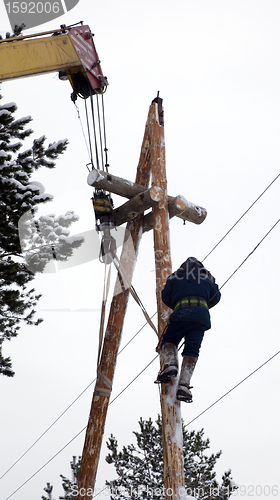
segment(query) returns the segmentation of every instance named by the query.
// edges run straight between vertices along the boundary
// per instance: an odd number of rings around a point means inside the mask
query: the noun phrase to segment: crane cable
[[[87,139],[86,137],[78,105],[73,101],[76,108],[82,131],[92,170],[96,165],[96,169],[101,170],[100,166],[102,165],[102,170],[108,172],[109,163],[108,162],[108,153],[107,142],[106,125],[105,114],[104,97],[101,93],[101,110],[100,112],[99,94],[95,94],[96,98],[96,104],[94,105],[93,98],[94,94],[89,94],[90,100],[91,117],[90,119],[87,103],[87,99],[84,99],[85,109],[85,114],[87,134]],[[92,132],[93,132],[94,139],[95,161],[93,157]],[[96,112],[97,112],[97,119],[96,116]],[[97,111],[95,111],[95,106]],[[87,166],[89,171],[88,164]]]

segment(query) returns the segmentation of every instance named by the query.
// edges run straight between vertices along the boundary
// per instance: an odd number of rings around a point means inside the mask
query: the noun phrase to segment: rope
[[[113,260],[113,262],[116,268],[119,275],[124,283],[122,286],[123,288],[127,288],[136,302],[140,307],[142,311],[147,322],[155,332],[157,336],[159,336],[158,332],[149,315],[146,310],[135,289],[130,283],[129,285],[129,279],[120,261],[116,255]]]
[[[103,294],[101,310],[101,316],[99,332],[99,345],[98,350],[97,365],[99,366],[100,362],[101,352],[103,341],[104,333],[105,313],[108,296],[110,284],[111,272],[111,265],[109,265],[109,272],[107,278],[107,283],[106,280],[106,270],[107,266],[105,263],[104,277],[103,290]]]
[[[110,284],[111,270],[111,265],[109,265],[109,271],[106,282],[106,269],[107,265],[105,264],[104,278],[103,293],[103,297],[101,311],[101,315],[99,333],[99,342],[97,364],[97,381],[96,386],[94,392],[94,396],[102,396],[109,397],[111,393],[112,389],[112,381],[103,373],[101,371],[100,365],[101,353],[103,342],[104,333],[105,313]],[[107,389],[98,387],[98,381],[102,382],[106,385]]]

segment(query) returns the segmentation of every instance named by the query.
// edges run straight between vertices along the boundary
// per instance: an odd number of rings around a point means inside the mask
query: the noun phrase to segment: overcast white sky
[[[182,0],[102,1],[81,0],[70,13],[31,32],[44,31],[83,20],[92,29],[104,73],[110,84],[105,97],[110,173],[134,180],[149,104],[159,91],[164,101],[168,191],[173,196],[180,194],[209,211],[205,222],[199,226],[173,219],[170,224],[173,270],[191,254],[202,260],[234,223],[279,173],[280,145],[280,3],[276,0]],[[194,404],[182,406],[182,415],[190,430],[205,428],[205,436],[210,438],[212,452],[223,451],[217,470],[219,481],[224,471],[231,467],[234,481],[244,488],[236,496],[276,499],[280,496],[279,467],[279,355],[196,420],[197,416],[279,350],[279,224],[223,289],[221,302],[212,312],[212,329],[206,333],[193,381]],[[12,357],[16,377],[1,379],[1,476],[55,420],[95,377],[103,266],[95,261],[55,275],[40,275],[36,281],[36,291],[43,293],[38,313],[45,320],[38,328],[23,327],[18,337],[4,346],[4,355]],[[34,175],[56,198],[47,211],[60,213],[72,209],[81,216],[73,233],[93,229],[94,223],[86,165],[89,159],[76,109],[70,99],[71,88],[68,82],[60,82],[55,74],[2,83],[3,102],[16,101],[18,108],[17,117],[32,115],[33,138],[46,134],[49,142],[66,138],[70,141],[69,149],[58,162],[55,170]],[[279,218],[279,179],[204,262],[221,286]],[[140,417],[155,419],[160,411],[158,388],[153,382],[158,370],[157,360],[109,407],[104,442],[96,486],[102,488],[106,479],[114,478],[113,468],[105,463],[106,441],[112,432],[121,445],[131,443]],[[93,389],[92,385],[63,417],[0,482],[1,498],[6,499],[76,435],[87,423]],[[157,338],[147,325],[120,356],[117,364],[112,400],[154,357]],[[54,484],[54,498],[62,494],[60,474],[68,476],[71,457],[82,453],[83,433],[14,495],[14,499],[40,500],[46,481]],[[144,234],[133,282],[150,315],[156,311],[152,234]],[[146,323],[136,305],[130,300],[124,328],[122,346]],[[0,31],[3,36],[10,29],[4,6],[0,4]],[[84,103],[80,99],[78,104],[84,125]]]

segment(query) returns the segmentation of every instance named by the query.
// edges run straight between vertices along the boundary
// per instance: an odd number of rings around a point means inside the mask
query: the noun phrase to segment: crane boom
[[[93,35],[88,25],[83,25],[72,27],[67,27],[63,24],[60,30],[56,30],[37,34],[5,39],[0,41],[0,81],[2,81],[54,72],[63,72],[69,80],[75,92],[82,95],[85,98],[94,93],[103,93],[108,85],[107,78],[103,76],[98,55],[93,40]]]

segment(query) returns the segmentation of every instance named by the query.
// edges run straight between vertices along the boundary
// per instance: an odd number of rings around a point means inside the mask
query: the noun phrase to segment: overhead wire
[[[69,445],[85,430],[87,426],[84,426],[77,434],[52,457],[34,473],[23,483],[13,492],[5,499],[8,500],[24,486],[32,479],[45,467],[55,458]],[[116,395],[114,399],[109,402],[108,406],[109,406],[134,382],[157,358],[159,356],[155,356],[134,378],[134,379],[130,381],[124,389],[117,395]]]
[[[207,411],[229,394],[265,365],[280,353],[280,350],[271,357],[236,385],[207,408],[196,417],[185,425],[188,425],[198,418]],[[31,476],[19,487],[10,495],[5,499],[8,500],[26,484],[36,475],[47,465],[55,458],[70,444],[86,429],[86,426],[80,431],[50,459]],[[260,245],[276,226],[280,222],[280,218],[265,235],[238,267],[232,275],[222,284],[221,288],[227,283],[254,252]],[[139,373],[113,400],[109,402],[109,405],[113,403],[144,371],[158,358],[157,354],[148,364],[145,368],[140,371]]]
[[[238,383],[208,407],[198,415],[186,424],[184,425],[187,427],[214,406],[225,397],[244,382],[248,379],[259,370],[263,367],[280,353],[280,351],[276,353],[268,359],[261,365],[258,367]],[[100,495],[104,491],[110,487],[108,486],[107,486],[103,488],[103,489],[93,496],[93,498],[95,498]]]
[[[82,392],[62,413],[41,435],[21,456],[0,478],[0,480],[25,456],[37,443],[55,424],[81,396],[92,384],[95,381],[92,381]],[[213,251],[223,240],[229,233],[252,207],[269,188],[279,177],[280,175],[279,173],[275,178],[258,197],[231,228],[211,251],[207,255],[204,260],[210,255]],[[248,255],[238,267],[225,282],[221,285],[220,289],[225,286],[225,285],[240,268],[255,251],[262,242],[280,221],[280,218],[265,235],[255,247]],[[146,323],[134,336],[129,342],[130,343],[146,325]],[[157,313],[154,313],[153,317]],[[126,347],[125,346],[122,350]]]
[[[186,424],[186,426],[190,425],[192,423],[205,413],[219,402],[229,394],[235,389],[238,387],[249,378],[262,368],[279,354],[280,354],[280,350],[268,359],[262,364],[254,370],[248,375],[233,387],[214,402],[198,415]]]
[[[273,184],[280,176],[280,174],[278,174],[272,181],[264,190],[255,200],[241,216],[226,233],[218,242],[206,256],[202,261],[203,262],[218,246],[234,228],[250,210],[264,194]]]
[[[237,384],[224,394],[222,396],[193,419],[186,424],[186,427],[196,420],[214,406],[225,397],[238,387],[259,370],[265,366],[269,362],[277,356],[280,352],[280,350],[254,370]],[[8,500],[24,486],[63,451],[85,430],[87,426],[85,426],[65,445],[54,455],[43,465],[13,492],[5,499]],[[109,402],[109,406],[134,382],[159,356],[155,356],[136,376],[131,381],[113,400]],[[99,492],[96,496],[102,492]]]
[[[220,291],[221,289],[221,288],[225,286],[225,285],[232,277],[241,267],[256,250],[265,239],[272,231],[280,221],[280,219],[277,220],[277,221],[269,230],[254,248],[247,256],[242,262],[235,270],[230,276],[223,284],[219,289]]]
[[[96,378],[95,377],[85,388],[67,407],[53,422],[33,443],[14,463],[10,466],[0,478],[0,480],[27,454],[47,433],[62,417],[78,400],[90,387],[96,380]],[[119,352],[117,356],[119,356],[125,349],[136,337],[144,328],[148,323],[147,321],[134,335],[124,346]],[[152,318],[158,313],[153,313],[155,314],[150,317]]]

